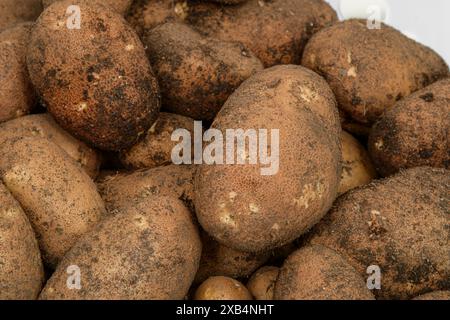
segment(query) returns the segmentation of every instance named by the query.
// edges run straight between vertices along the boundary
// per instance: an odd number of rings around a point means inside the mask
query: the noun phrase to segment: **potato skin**
[[[264,266],[256,271],[251,277],[247,283],[247,287],[253,297],[257,300],[273,300],[274,291],[274,287],[279,274],[280,268],[272,266]]]
[[[441,300],[445,301],[450,300],[450,291],[435,291],[424,294],[423,294],[412,299],[413,300]]]
[[[109,7],[113,9],[117,12],[123,15],[125,15],[130,7],[133,0],[91,0],[91,2]],[[58,0],[42,0],[43,7],[46,8],[55,2],[60,1]]]
[[[348,133],[342,130],[341,140],[342,152],[342,171],[338,194],[340,195],[351,189],[367,184],[374,179],[375,179],[377,175],[368,153],[366,149],[360,144],[358,140]]]
[[[367,288],[364,280],[358,273],[346,260],[336,252],[323,246],[317,245],[303,247],[292,254],[287,258],[280,270],[278,278],[275,285],[274,294],[274,300],[374,300],[374,296]]]
[[[12,119],[28,114],[32,109],[36,103],[36,94],[30,80],[26,66],[26,50],[30,34],[32,27],[32,23],[21,23],[16,26],[1,32],[0,37],[0,123]]]
[[[194,119],[170,113],[161,112],[158,119],[156,121],[139,142],[129,149],[121,153],[120,158],[125,167],[134,169],[151,168],[171,164],[172,162],[171,155],[173,147],[179,142],[175,141],[171,141],[171,136],[174,131],[178,129],[187,129],[193,138],[194,132]]]
[[[337,251],[349,261],[363,276],[367,276],[366,270],[369,265],[378,265],[382,273],[382,281],[381,290],[376,290],[375,295],[381,299],[408,299],[425,292],[450,288],[450,269],[448,231],[450,227],[450,222],[448,217],[449,203],[450,172],[443,169],[420,167],[410,169],[384,180],[379,180],[358,189],[351,190],[337,200],[333,209],[311,232],[310,243],[325,245]]]
[[[11,193],[24,209],[35,231],[41,249],[44,262],[50,267],[55,267],[64,254],[69,250],[79,237],[93,228],[105,212],[103,201],[97,191],[95,185],[86,173],[58,146],[46,139],[32,138],[12,139],[7,141],[0,146],[0,151],[3,156],[0,159],[0,177]]]
[[[101,156],[98,152],[82,142],[73,137],[60,127],[49,114],[34,114],[11,120],[0,125],[0,144],[8,139],[26,137],[40,137],[48,139],[60,147],[86,171],[90,177],[94,178],[97,176],[101,162]]]
[[[384,110],[390,108],[400,99],[448,75],[448,67],[443,59],[432,50],[408,38],[396,30],[382,23],[381,29],[368,29],[366,20],[351,19],[338,23],[315,34],[308,43],[303,54],[302,65],[317,72],[325,77],[335,94],[340,107],[359,123],[371,125],[380,117]]]
[[[85,142],[104,150],[119,151],[133,145],[143,133],[147,131],[156,119],[160,105],[158,86],[142,45],[134,31],[129,27],[120,15],[105,7],[80,0],[65,0],[56,2],[46,9],[39,18],[33,30],[27,56],[27,63],[31,79],[48,110],[62,127]],[[66,8],[72,4],[78,5],[83,15],[81,29],[69,29],[66,25]]]
[[[201,250],[201,243],[195,226],[187,209],[180,201],[165,197],[148,198],[149,197],[123,211],[104,220],[91,232],[80,239],[64,258],[40,295],[40,299],[145,299],[183,299],[187,293],[197,271]],[[71,265],[79,266],[81,273],[81,290],[68,290],[66,283],[67,277],[66,268]]]
[[[261,63],[243,44],[220,41],[212,38],[205,38],[185,24],[168,22],[149,31],[144,40],[147,50],[148,56],[157,76],[161,90],[163,108],[167,111],[200,120],[212,121],[215,116],[231,93],[246,79],[264,68]]]
[[[34,232],[24,212],[17,201],[13,197],[0,180],[0,183],[0,271],[0,300],[11,300],[22,299],[27,300],[36,299],[41,289],[44,279],[44,275],[42,262],[38,245]]]
[[[24,22],[36,20],[42,11],[42,7],[41,0],[2,0],[0,3],[0,30],[10,28],[17,24]]]
[[[253,300],[251,294],[243,284],[236,280],[228,277],[217,276],[215,277],[210,277],[200,285],[196,291],[194,296],[194,300]]]
[[[381,175],[386,176],[396,173],[401,169],[422,166],[442,167],[450,169],[450,78],[446,78],[418,91],[397,103],[393,108],[388,109],[374,126],[369,137],[369,151],[377,170]]]
[[[249,252],[262,252],[290,243],[319,221],[330,207],[336,196],[341,170],[341,156],[339,139],[340,129],[337,111],[331,92],[324,80],[311,71],[299,66],[288,65],[274,67],[265,70],[245,81],[229,98],[211,126],[223,132],[229,128],[235,128],[238,122],[241,129],[269,129],[279,129],[279,171],[273,175],[261,175],[262,164],[226,165],[200,165],[196,173],[194,185],[195,197],[194,201],[198,219],[203,228],[219,242],[234,249]]]

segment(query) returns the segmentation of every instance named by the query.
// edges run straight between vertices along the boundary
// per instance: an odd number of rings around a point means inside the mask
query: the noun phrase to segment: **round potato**
[[[274,292],[274,287],[280,270],[278,267],[270,266],[265,266],[256,271],[251,277],[247,283],[247,287],[249,291],[256,300],[273,300]]]
[[[32,138],[12,139],[3,143],[0,147],[0,177],[13,196],[17,199],[27,214],[38,239],[42,253],[44,262],[51,267],[55,267],[65,253],[75,244],[79,237],[93,228],[105,213],[104,204],[92,180],[60,147],[45,138]]]
[[[401,169],[422,166],[426,166],[450,168],[450,78],[446,78],[418,91],[397,103],[394,107],[386,111],[381,118],[374,126],[369,137],[369,151],[377,170],[381,175],[386,176],[396,173]]]
[[[80,139],[104,150],[118,151],[131,147],[151,126],[157,117],[160,105],[158,86],[142,44],[135,33],[119,14],[104,6],[93,4],[86,0],[63,0],[54,3],[44,11],[37,21],[32,33],[27,56],[27,63],[31,79],[48,110],[62,127]],[[82,18],[78,27],[75,18],[69,19],[66,14],[67,7],[72,4],[79,6]]]
[[[130,6],[133,1],[134,0],[91,0],[92,3],[98,4],[110,7],[120,14],[125,15],[130,7]],[[55,2],[61,0],[42,0],[42,5],[43,3],[44,8],[46,8]]]
[[[185,24],[169,22],[156,27],[148,32],[144,42],[147,48],[149,58],[160,84],[163,108],[171,112],[200,120],[212,121],[215,116],[231,93],[246,79],[257,72],[263,70],[263,65],[246,47],[239,43],[219,41],[212,38],[205,38]]]
[[[371,181],[376,178],[376,172],[366,149],[351,135],[343,130],[341,137],[342,153],[342,173],[338,193],[339,195],[357,187],[367,184]]]
[[[289,65],[272,67],[257,74],[246,81],[231,95],[211,126],[221,132],[224,137],[224,158],[245,159],[242,164],[212,165],[206,164],[200,165],[197,171],[194,184],[195,197],[194,201],[198,219],[204,230],[219,242],[234,249],[247,252],[264,252],[291,242],[300,236],[321,219],[330,207],[336,196],[341,173],[340,128],[338,115],[333,96],[325,81],[316,74],[300,66]],[[248,130],[260,131],[266,129],[273,139],[260,149],[260,154],[266,149],[271,151],[272,159],[257,159],[248,147],[256,142],[239,143],[239,134],[226,138],[225,130],[235,128],[237,123],[244,133]],[[255,135],[250,135],[250,140],[256,139]],[[247,145],[243,149],[239,144]]]
[[[32,26],[32,23],[23,23],[9,29],[0,32],[0,122],[2,122],[28,114],[32,109],[36,102],[36,95],[27,71],[26,62],[26,50]]]
[[[245,286],[237,280],[227,277],[219,276],[214,277],[210,277],[200,285],[196,291],[194,296],[194,300],[252,300],[252,296]]]
[[[344,258],[334,251],[323,246],[315,245],[301,248],[288,257],[279,272],[279,275],[275,285],[274,296],[275,300],[373,300],[374,296],[368,289],[364,280],[358,273]]]
[[[201,244],[197,230],[186,207],[176,199],[164,197],[146,198],[122,212],[105,219],[91,232],[78,241],[64,258],[42,291],[39,299],[79,299],[83,300],[98,299],[159,299],[184,299],[193,280],[200,260]],[[81,282],[78,290],[67,288],[68,275],[67,271],[70,267],[79,272]]]
[[[44,275],[42,262],[38,245],[34,232],[25,214],[19,204],[0,180],[0,287],[0,300],[12,300],[23,299],[27,300],[36,299],[41,289],[44,279]]]
[[[339,106],[353,119],[360,123],[371,125],[380,117],[383,111],[393,106],[395,102],[417,90],[422,88],[437,80],[448,75],[448,67],[443,59],[432,50],[408,38],[396,30],[382,23],[380,30],[367,28],[367,21],[352,19],[338,23],[315,34],[308,43],[303,54],[302,65],[317,72],[326,78],[336,96]]]
[[[428,293],[418,296],[411,300],[450,300],[450,291],[434,291],[429,293]]]
[[[42,11],[42,5],[41,0],[2,0],[0,3],[0,30],[9,28],[23,22],[32,21],[36,20]]]
[[[335,250],[343,256],[365,277],[368,266],[377,265],[381,271],[381,290],[376,290],[375,294],[382,299],[409,299],[427,290],[442,290],[450,287],[450,261],[448,257],[450,250],[448,232],[450,227],[449,212],[450,171],[427,167],[420,167],[407,170],[384,180],[379,180],[365,186],[350,191],[338,199],[330,213],[311,231],[310,242],[314,244],[322,244]]]

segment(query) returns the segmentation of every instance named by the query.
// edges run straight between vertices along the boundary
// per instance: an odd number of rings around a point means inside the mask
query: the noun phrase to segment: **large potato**
[[[293,253],[287,258],[279,272],[274,291],[274,299],[279,300],[373,300],[374,296],[368,289],[364,280],[358,273],[344,258],[334,251],[323,246],[316,245],[302,248]]]
[[[246,79],[255,73],[263,69],[261,62],[245,47],[241,43],[219,41],[212,38],[204,38],[188,26],[180,23],[166,23],[148,32],[144,40],[150,60],[160,84],[163,108],[171,112],[200,120],[212,121],[215,116],[231,93]]]
[[[42,11],[42,7],[41,0],[2,0],[0,3],[0,30],[12,27],[19,23],[36,20]]]
[[[38,239],[44,260],[49,266],[54,267],[62,257],[75,243],[79,237],[93,228],[105,212],[103,201],[98,193],[95,185],[87,174],[59,147],[47,139],[39,138],[10,139],[0,145],[0,177],[13,196],[17,199],[26,212]]]
[[[250,153],[248,146],[243,150],[238,151],[235,139],[225,142],[234,146],[233,157],[246,160],[244,164],[211,165],[205,164],[199,166],[194,183],[195,197],[194,201],[198,219],[205,231],[221,243],[234,249],[249,252],[260,252],[284,245],[296,239],[321,219],[330,207],[336,196],[341,172],[340,129],[338,115],[333,96],[325,81],[316,74],[300,66],[287,65],[274,67],[261,72],[244,82],[229,98],[213,123],[212,128],[220,130],[225,138],[225,129],[238,127],[243,130],[267,129],[269,137],[274,129],[279,130],[279,156],[274,158],[279,161],[279,169],[274,161],[270,168],[256,159],[256,164],[249,164]],[[277,147],[275,141],[267,142],[267,147],[275,156]]]
[[[128,11],[133,0],[91,0],[92,3],[99,4],[113,8],[114,10],[123,15]],[[56,1],[61,1],[59,0],[42,0],[42,5],[43,3],[44,8],[46,8]]]
[[[420,166],[428,166],[450,168],[450,78],[446,78],[418,91],[397,103],[394,107],[388,109],[374,126],[369,137],[369,151],[377,170],[384,176],[396,173],[401,169]]]
[[[179,201],[172,198],[158,197],[156,198],[146,198],[120,213],[106,218],[90,233],[81,238],[64,258],[40,295],[40,299],[181,299],[185,297],[193,280],[198,267],[201,250],[201,244],[197,230],[186,207]],[[67,287],[67,269],[70,265],[79,267],[81,278],[81,289],[71,289]]]
[[[33,299],[37,298],[44,280],[44,272],[38,245],[34,232],[24,212],[18,203],[6,188],[0,180],[0,300],[25,299]]]
[[[73,137],[60,127],[49,114],[37,114],[26,116],[0,124],[0,144],[9,139],[24,137],[38,137],[47,138],[61,148],[72,158],[93,178],[97,176],[101,162],[101,157],[99,153],[82,142]]]
[[[36,102],[36,95],[28,74],[26,63],[26,48],[28,44],[32,23],[23,23],[0,33],[0,123],[23,115],[29,113],[32,109]]]
[[[347,259],[362,275],[367,276],[366,271],[369,266],[376,265],[381,269],[381,290],[376,290],[374,294],[383,299],[408,299],[431,290],[441,290],[450,288],[450,263],[449,254],[450,250],[449,231],[450,227],[449,206],[450,171],[427,167],[420,167],[407,170],[387,179],[378,181],[347,193],[339,198],[331,212],[313,229],[310,241],[315,244],[322,244],[337,251]]]
[[[302,64],[324,76],[328,81],[336,96],[339,106],[353,119],[362,124],[371,124],[379,118],[385,109],[392,107],[397,101],[415,91],[424,87],[448,75],[448,67],[442,58],[430,49],[408,38],[395,29],[383,24],[380,29],[368,29],[366,20],[346,20],[323,30],[314,35],[308,43],[303,54]]]
[[[46,9],[38,19],[32,33],[27,56],[27,62],[31,79],[47,108],[61,126],[77,137],[101,149],[118,151],[130,147],[149,129],[157,117],[159,106],[158,86],[147,58],[142,44],[133,30],[126,23],[121,16],[110,9],[100,5],[93,4],[86,0],[65,0],[56,2]],[[82,17],[79,30],[71,24],[76,18],[69,18],[66,14],[67,7],[73,4],[79,6]]]

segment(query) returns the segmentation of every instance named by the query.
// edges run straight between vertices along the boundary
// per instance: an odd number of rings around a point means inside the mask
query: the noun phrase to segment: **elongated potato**
[[[130,6],[133,1],[134,0],[92,0],[90,1],[96,4],[100,4],[111,8],[123,15],[125,15],[130,7]],[[44,8],[46,8],[56,1],[61,1],[59,0],[42,0],[42,5],[43,3]]]
[[[195,193],[194,201],[198,219],[203,228],[219,242],[234,249],[249,252],[261,252],[282,246],[296,239],[321,219],[330,207],[336,196],[341,171],[340,128],[336,106],[331,91],[323,79],[311,71],[299,66],[279,66],[264,70],[246,81],[232,94],[212,124],[212,128],[220,130],[225,138],[225,129],[238,127],[244,131],[266,129],[268,136],[279,134],[279,140],[267,140],[267,146],[262,147],[271,151],[273,157],[269,164],[262,164],[260,159],[252,159],[256,163],[217,165],[204,164],[199,166],[194,183]],[[248,146],[243,150],[236,147],[236,139],[228,139],[227,144],[231,144],[234,148],[224,147],[224,156],[230,150],[234,149],[234,159],[247,159],[250,155]]]
[[[81,238],[64,258],[40,295],[40,299],[183,299],[187,293],[197,271],[201,249],[201,244],[197,230],[186,207],[176,199],[164,197],[146,198],[122,212],[105,219],[90,233]],[[71,266],[78,266],[81,279],[81,289],[71,289],[67,287],[67,269]]]
[[[339,106],[353,119],[360,123],[371,125],[380,117],[383,111],[393,106],[398,100],[427,85],[448,75],[448,67],[443,59],[432,50],[408,38],[389,26],[382,24],[380,29],[368,29],[366,20],[357,20],[353,19],[338,23],[315,34],[308,43],[303,54],[302,65],[317,72],[325,77],[336,95]]]
[[[350,191],[338,199],[330,213],[312,230],[310,242],[314,244],[321,244],[336,250],[350,262],[362,276],[367,276],[367,268],[373,264],[381,269],[381,290],[375,290],[375,295],[382,299],[409,299],[429,290],[444,290],[450,288],[450,260],[448,259],[450,250],[449,233],[450,224],[449,213],[449,203],[450,171],[427,167],[420,167],[407,170],[384,180],[379,180],[365,186]]]
[[[160,105],[158,86],[145,53],[144,47],[135,33],[119,14],[106,7],[92,3],[86,0],[63,0],[54,3],[44,11],[37,21],[32,33],[27,56],[27,64],[32,82],[48,110],[62,127],[78,138],[100,149],[118,151],[131,147],[151,126],[157,117]],[[80,8],[81,16],[79,28],[76,23],[76,17],[68,21],[66,10],[69,5],[76,5]]]
[[[252,296],[245,286],[237,280],[227,277],[219,276],[214,277],[210,277],[199,286],[196,291],[194,296],[194,300],[252,300]]]
[[[248,289],[252,295],[256,300],[273,300],[274,290],[275,284],[279,274],[279,268],[272,266],[266,266],[259,269],[252,275],[247,284]]]
[[[44,275],[40,252],[34,232],[24,212],[18,203],[6,188],[0,180],[0,300],[24,299],[28,300],[37,298],[44,280]]]
[[[101,157],[99,153],[84,143],[71,136],[59,126],[49,114],[37,114],[26,116],[0,124],[0,144],[9,139],[25,137],[38,137],[47,138],[61,148],[72,158],[93,178],[97,176],[101,162]]]
[[[104,205],[95,185],[86,173],[59,147],[47,139],[39,138],[10,139],[0,146],[0,151],[3,156],[0,159],[0,177],[13,196],[17,199],[26,212],[37,236],[44,260],[50,267],[55,267],[62,257],[75,243],[81,235],[91,230],[105,213]]]
[[[0,30],[10,28],[17,24],[24,22],[36,20],[42,11],[42,5],[41,0],[2,0],[0,3]]]

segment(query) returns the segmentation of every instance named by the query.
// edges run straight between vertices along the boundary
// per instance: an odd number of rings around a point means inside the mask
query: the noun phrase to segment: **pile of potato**
[[[346,299],[450,299],[450,75],[448,66],[438,54],[383,23],[380,29],[369,29],[364,20],[339,21],[333,9],[324,0],[107,0],[0,0],[0,299],[195,299],[199,300]],[[210,128],[225,133],[227,129],[279,129],[279,168],[275,175],[261,175],[264,164],[174,164],[172,133],[179,128],[195,135],[194,120],[202,121],[204,131]],[[369,287],[370,268],[375,266],[381,273],[381,287]],[[274,141],[269,141],[268,149],[274,151]]]

